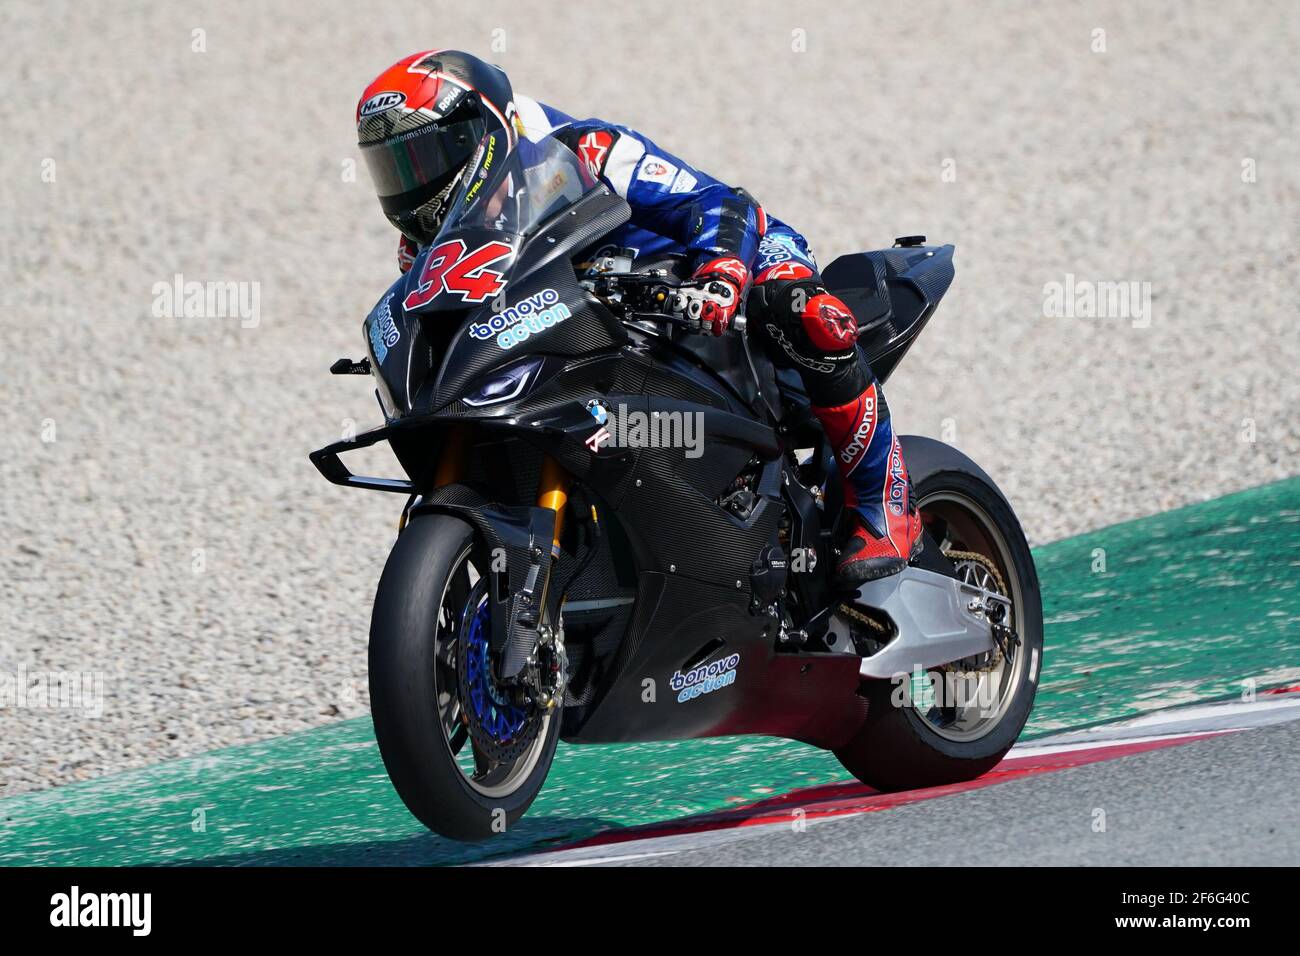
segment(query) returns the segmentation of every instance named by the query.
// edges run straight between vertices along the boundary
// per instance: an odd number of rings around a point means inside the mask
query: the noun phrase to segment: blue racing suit
[[[628,202],[632,210],[631,221],[609,235],[608,245],[632,250],[636,258],[653,259],[668,254],[687,254],[692,268],[717,255],[735,255],[750,269],[751,275],[783,262],[796,261],[815,272],[817,267],[804,237],[777,219],[768,216],[752,198],[693,167],[635,131],[597,119],[577,120],[547,105],[516,96],[516,105],[527,136],[534,140],[551,133],[578,154],[588,168]]]

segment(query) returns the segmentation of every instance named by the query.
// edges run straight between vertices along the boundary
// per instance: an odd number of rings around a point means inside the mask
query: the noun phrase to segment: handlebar
[[[658,321],[677,326],[695,332],[704,332],[694,321],[675,313],[669,312],[628,312],[625,317],[632,320]],[[732,318],[729,327],[741,333],[745,332],[747,324],[746,316],[738,314]]]
[[[624,315],[626,319],[660,322],[699,333],[704,331],[698,323],[672,310],[669,304],[673,300],[670,291],[692,285],[691,280],[676,280],[657,270],[650,272],[640,272],[600,273],[591,277],[596,284],[596,290],[598,295],[602,286],[608,286],[608,292],[630,293],[644,301],[629,303]],[[741,333],[745,332],[747,324],[744,314],[737,314],[730,323],[730,327]]]

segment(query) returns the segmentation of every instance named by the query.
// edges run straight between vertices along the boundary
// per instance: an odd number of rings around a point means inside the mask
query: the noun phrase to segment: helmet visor
[[[426,126],[381,142],[362,146],[361,150],[378,195],[382,198],[395,197],[433,186],[440,189],[465,164],[474,152],[485,131],[486,123],[482,117],[476,116],[454,122]]]

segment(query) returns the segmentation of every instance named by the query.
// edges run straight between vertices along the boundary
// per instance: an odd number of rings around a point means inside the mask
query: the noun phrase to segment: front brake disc
[[[462,639],[457,642],[457,671],[462,717],[476,749],[492,763],[510,763],[524,754],[534,741],[544,717],[534,703],[519,704],[516,699],[514,688],[503,687],[497,682],[488,650],[488,636],[490,632],[489,604],[485,599],[485,586],[481,581],[472,591],[463,616]]]

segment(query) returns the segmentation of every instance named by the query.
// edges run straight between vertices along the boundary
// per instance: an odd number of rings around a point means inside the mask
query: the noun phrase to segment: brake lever
[[[628,320],[655,321],[693,330],[696,328],[696,324],[685,317],[671,313],[649,312],[630,312],[625,315]]]
[[[684,328],[688,330],[702,334],[709,334],[695,322],[683,316],[672,313],[640,312],[630,312],[625,316],[631,320],[641,320],[658,321]],[[744,315],[736,315],[731,321],[729,328],[742,333],[746,331],[747,321]]]
[[[666,290],[675,290],[693,285],[690,280],[674,281],[660,270],[653,270],[649,272],[605,273],[593,277],[597,280],[613,280],[617,284],[658,286]],[[683,328],[696,333],[708,334],[697,322],[677,313],[669,311],[630,311],[624,314],[627,320],[657,321]],[[743,314],[738,314],[731,320],[730,327],[743,334],[746,330],[747,322]]]

